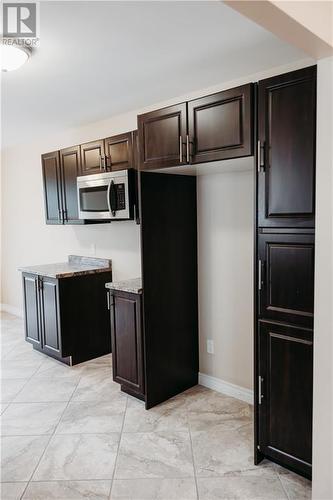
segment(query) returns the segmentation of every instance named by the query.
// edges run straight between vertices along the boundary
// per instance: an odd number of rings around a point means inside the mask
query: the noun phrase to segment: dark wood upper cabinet
[[[181,165],[187,163],[186,152],[187,118],[186,102],[165,108],[138,116],[138,125],[140,164],[141,170],[147,170]]]
[[[57,224],[62,223],[62,205],[61,174],[59,158],[59,151],[52,152],[42,155],[42,166],[44,190],[45,215],[47,224]]]
[[[144,360],[142,330],[141,294],[136,294],[112,290],[108,291],[111,297],[112,305],[110,309],[111,315],[111,330],[113,361],[113,377],[115,381],[121,384],[122,390],[138,397],[144,398]]]
[[[314,235],[310,234],[305,235],[291,234],[260,234],[258,240],[259,272],[259,279],[261,278],[259,285],[259,314],[261,318],[276,320],[307,327],[313,327],[314,294]]]
[[[308,477],[311,477],[312,447],[312,434],[313,352],[313,334],[311,330],[260,321],[259,328],[259,343],[260,363],[259,406],[260,428],[259,439],[260,449],[265,456],[277,461]]]
[[[81,175],[89,175],[98,173],[103,172],[106,168],[105,158],[104,139],[94,141],[81,145]]]
[[[121,170],[131,168],[133,167],[134,160],[133,153],[133,132],[122,134],[105,139],[106,170],[110,171]]]
[[[275,77],[260,81],[258,94],[259,104],[258,110],[261,170],[259,174],[259,215],[259,226],[288,227],[314,227],[315,187],[315,152],[316,130],[316,67],[314,66]]]
[[[190,155],[190,163],[196,163],[240,157],[253,155],[253,83],[242,86],[224,91],[188,102],[188,127]]]
[[[64,223],[76,224],[85,222],[79,219],[77,195],[77,178],[80,174],[81,163],[80,154],[80,146],[75,146],[61,150],[60,151],[60,161],[62,177],[62,190],[63,208],[64,212],[63,215]]]

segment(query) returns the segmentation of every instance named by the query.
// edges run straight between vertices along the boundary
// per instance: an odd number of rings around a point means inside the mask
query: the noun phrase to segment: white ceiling
[[[305,54],[290,46],[220,2],[201,1],[193,2],[107,2],[50,1],[40,3],[40,46],[29,62],[19,70],[2,75],[2,114],[3,146],[29,138],[38,138],[38,133],[78,126],[148,105],[202,88],[304,58]]]

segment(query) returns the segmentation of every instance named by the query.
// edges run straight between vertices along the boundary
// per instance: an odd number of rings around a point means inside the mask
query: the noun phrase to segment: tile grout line
[[[72,392],[72,393],[62,413],[61,414],[57,424],[54,429],[54,431],[50,436],[49,440],[48,440],[43,452],[40,457],[35,468],[34,469],[27,483],[21,496],[20,495],[20,500],[22,500],[23,499],[27,489],[35,473],[41,462],[42,458],[43,458],[48,447],[52,439],[55,434],[57,429],[64,414],[66,410],[67,409],[73,395],[81,379],[81,377],[80,377]]]
[[[123,432],[125,419],[127,411],[128,401],[128,396],[127,394],[126,400],[126,404],[124,413],[123,418],[122,426],[120,431],[119,440],[117,448],[117,451],[115,460],[113,473],[112,475],[110,488],[109,493],[109,497],[108,495],[109,500],[111,500],[111,496],[114,479],[115,475],[118,458],[119,450]]]
[[[192,439],[190,425],[188,415],[188,409],[186,406],[186,418],[188,427],[188,431],[189,435],[191,452],[192,458],[193,467],[194,475],[194,479],[195,483],[197,500],[199,500],[199,492],[197,478],[195,463],[194,456]]]
[[[14,401],[16,398],[26,386],[35,375],[39,369],[43,362],[41,364],[36,370],[30,377],[26,379],[26,382],[14,397],[12,401],[9,402],[7,408],[2,412],[2,416],[4,413]],[[8,402],[0,402],[5,404]],[[3,379],[1,380],[5,380],[7,379]],[[11,360],[6,360],[9,361]],[[16,380],[18,379],[13,379]],[[19,359],[18,361],[20,361]]]
[[[277,475],[279,481],[281,485],[282,489],[284,492],[286,496],[286,499],[289,500],[290,500],[290,497],[287,490],[284,486],[279,473],[276,471],[275,471]]]

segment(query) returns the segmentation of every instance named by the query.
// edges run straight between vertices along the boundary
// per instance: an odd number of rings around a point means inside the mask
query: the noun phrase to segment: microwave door
[[[111,219],[107,195],[108,191],[108,185],[104,182],[81,182],[78,186],[79,217],[83,219]]]

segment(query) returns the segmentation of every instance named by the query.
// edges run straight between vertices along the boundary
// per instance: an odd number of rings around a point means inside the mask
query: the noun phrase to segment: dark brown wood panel
[[[293,323],[300,326],[313,327],[314,293],[314,235],[284,234],[260,234],[258,248],[259,256],[259,263],[261,274],[261,290],[259,290],[259,316],[266,319],[271,319]]]
[[[264,80],[259,83],[259,139],[262,147],[261,154],[262,169],[259,175],[259,226],[290,227],[314,227],[315,187],[315,152],[316,130],[316,67],[314,66]]]
[[[38,276],[35,275],[23,274],[22,278],[23,280],[23,293],[24,305],[25,317],[24,315],[25,323],[25,333],[26,339],[29,343],[40,345],[41,343],[40,329],[39,314],[39,297],[38,280]]]
[[[186,163],[186,138],[187,130],[186,103],[182,103],[177,105],[165,108],[138,116],[138,130],[140,145],[140,166],[141,170],[148,170],[181,165]]]
[[[113,360],[113,374],[114,380],[126,388],[131,389],[143,395],[144,393],[144,370],[143,347],[141,320],[141,296],[139,295],[112,291],[113,296],[111,298],[111,329]]]
[[[105,294],[105,283],[112,281],[112,272],[104,272],[100,273],[61,279],[58,280],[60,307],[59,305],[61,330],[62,334],[61,338],[62,356],[71,356],[73,365],[79,363],[110,353],[111,349],[110,319]]]
[[[72,147],[60,150],[60,161],[62,177],[62,191],[63,199],[64,221],[65,224],[74,224],[76,223],[81,224],[85,222],[79,219],[78,211],[77,190],[77,178],[81,173],[81,167],[80,146],[74,146]]]
[[[99,139],[101,140],[94,141],[84,144],[80,146],[81,150],[81,175],[87,175],[94,174],[102,172],[106,169],[105,156],[104,143],[104,139]]]
[[[253,154],[253,84],[248,84],[188,102],[188,115],[190,158],[190,163],[197,163],[241,157]]]
[[[105,139],[105,144],[106,166],[107,170],[112,171],[127,169],[133,167],[134,160],[133,157],[133,133],[129,132],[115,136]]]
[[[55,151],[42,155],[42,167],[44,190],[45,215],[47,224],[62,224],[63,219],[62,210],[62,200],[61,183],[62,183],[59,158],[59,151]]]
[[[198,320],[197,297],[197,260],[196,177],[142,172],[141,177],[141,244],[143,287],[145,360],[146,364],[146,407],[150,408],[198,383]]]
[[[260,422],[260,448],[265,455],[280,463],[284,464],[307,477],[311,477],[312,447],[312,408],[313,376],[312,372],[313,356],[313,335],[311,330],[264,322],[260,322],[259,330],[260,340],[260,347],[261,402],[259,406]]]
[[[61,333],[60,329],[59,306],[57,280],[55,279],[43,277],[40,281],[41,285],[41,310],[42,332],[42,338],[43,350],[46,352],[51,351],[53,355],[62,356],[61,349]]]

